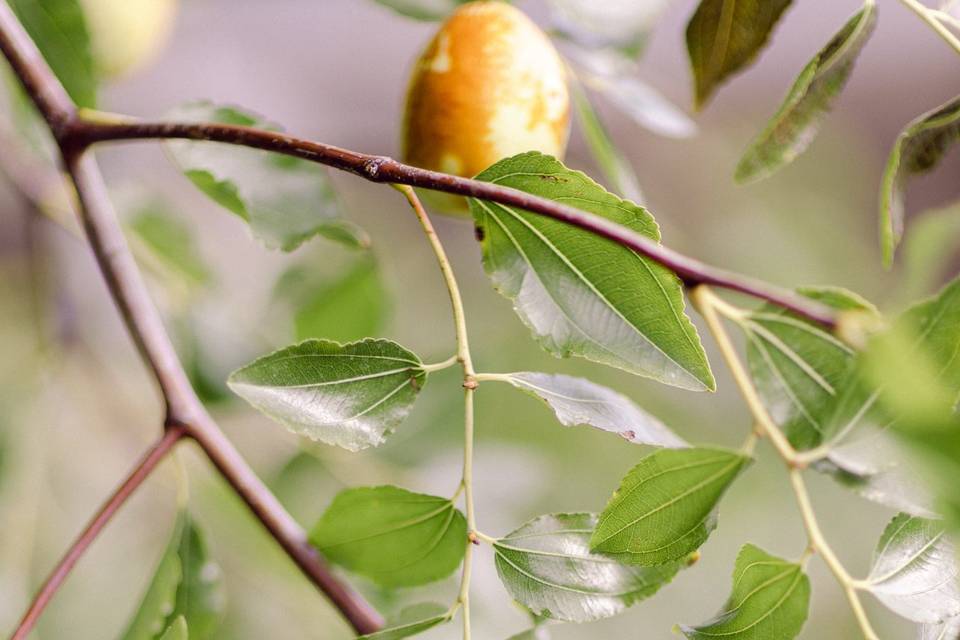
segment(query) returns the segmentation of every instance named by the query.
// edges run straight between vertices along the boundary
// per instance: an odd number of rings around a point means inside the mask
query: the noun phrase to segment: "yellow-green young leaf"
[[[447,577],[459,566],[468,543],[465,518],[449,499],[414,493],[392,486],[348,489],[339,494],[311,531],[309,540],[327,559],[353,572],[367,577],[383,587],[405,587],[425,584]]]
[[[642,200],[642,191],[633,168],[613,142],[580,83],[572,80],[571,86],[574,108],[584,136],[594,160],[612,186],[613,190],[629,200],[638,201]]]
[[[916,299],[927,295],[938,288],[948,275],[952,273],[953,257],[960,256],[960,245],[957,241],[960,236],[960,203],[955,203],[944,208],[927,212],[912,220],[911,233],[905,238],[903,250],[903,272],[906,279],[903,287],[905,299]]]
[[[739,323],[747,338],[747,353],[748,365],[759,395],[774,421],[782,428],[793,445],[801,450],[817,446],[838,427],[836,413],[838,392],[848,379],[854,356],[853,349],[818,326],[772,305],[765,305],[747,314]],[[878,312],[870,303],[854,293],[838,288],[802,288],[799,293],[841,311],[854,311],[876,316]]]
[[[296,433],[353,451],[379,445],[408,414],[427,377],[418,356],[391,341],[368,339],[343,345],[329,340],[308,340],[282,349],[260,358],[230,375],[228,384],[232,390],[266,415],[283,424]]]
[[[380,631],[360,636],[358,640],[398,640],[416,635],[441,624],[449,621],[451,617],[448,609],[441,605],[433,603],[420,603],[405,608],[395,617],[387,620],[386,627]]]
[[[686,27],[686,42],[695,83],[695,106],[702,109],[719,85],[730,76],[750,64],[767,42],[776,23],[790,4],[792,0],[702,0]]]
[[[97,90],[97,79],[89,32],[79,0],[10,0],[10,5],[28,33],[35,42],[46,60],[71,97],[80,106],[91,108],[96,106]]]
[[[508,380],[514,386],[540,398],[552,409],[560,423],[566,426],[587,425],[619,435],[628,441],[639,444],[678,448],[687,447],[686,443],[655,417],[641,409],[628,398],[612,390],[585,379],[565,375],[528,372],[509,373]]]
[[[870,573],[865,581],[867,589],[890,609],[908,619],[923,623],[935,623],[960,614],[960,578],[954,546],[947,534],[943,522],[918,518],[905,514],[899,514],[889,523],[878,543]]]
[[[559,357],[577,355],[688,390],[714,390],[715,382],[695,328],[685,314],[681,282],[671,271],[613,242],[555,220],[491,202],[469,200],[482,247],[484,266],[496,289],[513,302],[515,310],[547,351]],[[563,202],[604,217],[657,241],[660,232],[652,216],[645,209],[610,193],[581,172],[572,171],[550,156],[532,152],[502,160],[478,175],[478,179]]]
[[[208,557],[203,537],[188,513],[183,512],[178,517],[173,536],[157,568],[152,581],[135,615],[122,636],[122,640],[154,640],[161,637],[167,640],[184,638],[177,618],[183,619],[183,630],[189,627],[191,640],[202,640],[212,636],[219,624],[225,608],[225,595],[219,566]]]
[[[181,615],[173,621],[160,638],[160,640],[189,640],[189,633],[186,619]]]
[[[780,108],[765,129],[751,145],[736,168],[736,181],[743,183],[764,178],[791,162],[807,148],[817,134],[821,123],[849,78],[857,58],[873,31],[876,23],[876,5],[870,2],[852,17],[824,48],[803,69]]]
[[[601,515],[590,542],[593,551],[615,556],[620,561],[631,564],[659,565],[687,557],[704,543],[716,524],[716,512],[720,499],[733,481],[750,462],[750,458],[736,452],[704,448],[660,450],[647,456],[626,475]]]
[[[252,233],[268,247],[291,251],[318,234],[354,247],[369,245],[369,239],[363,231],[343,218],[339,201],[325,170],[314,163],[277,154],[219,143],[202,141],[172,140],[166,143],[172,158],[191,182],[210,198],[248,223]],[[260,117],[233,107],[217,106],[206,101],[183,105],[168,116],[173,120],[192,122],[215,122],[223,124],[281,130],[278,126]]]
[[[652,595],[672,579],[682,563],[672,563],[654,567],[627,566],[608,556],[592,553],[589,548],[589,540],[597,522],[596,514],[577,513],[544,515],[534,519],[494,543],[496,565],[501,580],[512,598],[539,616],[574,622],[585,622],[613,616],[639,601]]]
[[[747,543],[741,550],[735,564],[732,593],[724,607],[713,620],[698,626],[679,626],[682,633],[691,640],[714,640],[720,637],[730,640],[791,640],[799,634],[808,615],[810,592],[809,580],[800,565],[772,556],[755,546]]]
[[[884,262],[888,267],[892,264],[895,251],[903,234],[904,220],[904,190],[906,181],[911,177],[929,172],[937,166],[949,148],[960,139],[960,96],[914,120],[899,135],[888,160],[881,187],[881,246],[883,250]]]

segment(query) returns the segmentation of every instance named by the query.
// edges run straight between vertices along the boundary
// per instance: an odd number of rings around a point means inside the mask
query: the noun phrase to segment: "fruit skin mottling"
[[[570,108],[565,66],[549,39],[525,14],[508,4],[494,0],[466,3],[450,16],[430,43],[416,65],[409,88],[404,122],[403,155],[405,161],[416,166],[471,178],[504,157],[534,150],[562,158],[569,134]]]

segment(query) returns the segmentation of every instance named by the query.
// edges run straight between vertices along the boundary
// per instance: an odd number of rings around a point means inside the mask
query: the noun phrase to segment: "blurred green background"
[[[600,111],[635,168],[668,245],[683,252],[787,286],[828,283],[852,288],[890,311],[932,290],[957,268],[956,254],[932,270],[882,272],[876,240],[876,196],[885,156],[903,124],[960,91],[954,54],[896,2],[882,2],[880,25],[818,141],[796,163],[758,186],[736,187],[731,174],[740,154],[819,45],[859,6],[856,0],[796,2],[758,65],[726,86],[698,119],[700,134],[688,140],[667,140],[646,132],[600,102]],[[6,183],[0,180],[0,632],[13,628],[37,585],[92,513],[158,432],[162,405],[115,313],[87,248],[60,228],[35,217]],[[266,251],[250,239],[246,227],[208,201],[171,166],[157,144],[112,146],[97,153],[124,212],[133,214],[156,194],[190,229],[212,277],[172,296],[162,278],[151,278],[152,288],[178,335],[186,359],[199,362],[216,419],[301,523],[309,528],[336,492],[346,486],[389,483],[440,495],[454,490],[460,475],[462,420],[458,375],[451,370],[433,376],[411,416],[382,448],[357,454],[305,444],[221,389],[227,371],[296,338],[296,321],[275,280],[293,264],[312,289],[335,297],[329,286],[364,259],[319,238],[291,255]],[[104,91],[103,109],[154,118],[185,101],[200,98],[245,106],[309,138],[374,153],[396,154],[401,106],[409,66],[436,26],[409,21],[365,0],[183,0],[172,41],[153,67]],[[85,556],[38,625],[37,638],[111,638],[120,633],[138,602],[173,525],[178,485],[189,476],[189,504],[224,572],[229,604],[218,638],[349,638],[349,628],[270,540],[190,444],[160,468]],[[478,521],[487,534],[504,534],[535,515],[555,511],[597,511],[643,451],[608,433],[560,427],[539,402],[505,386],[486,385],[478,395],[476,470]],[[585,362],[557,360],[541,352],[483,273],[469,221],[436,219],[463,288],[477,367],[487,371],[529,370],[574,373],[624,392],[691,441],[736,446],[751,424],[713,350],[719,388],[717,395],[687,393]],[[798,557],[806,541],[786,476],[773,453],[761,444],[758,462],[733,486],[700,562],[657,595],[621,616],[595,624],[551,626],[554,638],[670,638],[673,623],[705,621],[726,599],[734,556],[746,540],[784,557]],[[416,222],[396,193],[343,174],[333,177],[350,217],[370,231],[377,268],[388,302],[383,310],[370,302],[380,285],[367,282],[368,295],[342,297],[343,315],[320,323],[329,337],[346,340],[374,331],[416,351],[427,361],[443,360],[453,351],[453,332],[441,278]],[[854,574],[865,574],[874,543],[893,512],[855,497],[825,478],[810,473],[815,502],[827,534]],[[642,77],[682,106],[691,102],[682,29],[696,2],[673,1],[641,65]],[[498,582],[489,547],[480,548],[474,571],[475,637],[506,638],[527,623]],[[843,594],[819,562],[810,564],[815,596],[802,638],[840,640],[858,636]],[[935,175],[913,182],[907,204],[913,213],[945,205],[955,196],[960,163],[954,154]],[[388,594],[356,581],[382,612],[429,598],[448,603],[455,595],[455,579],[431,587]],[[912,638],[913,629],[870,600],[868,610],[883,638]],[[598,176],[575,133],[567,163]],[[423,637],[458,637],[460,625],[449,625]],[[520,3],[542,17],[538,3]]]

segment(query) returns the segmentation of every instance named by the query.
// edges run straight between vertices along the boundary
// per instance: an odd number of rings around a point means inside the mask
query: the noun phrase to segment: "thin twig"
[[[23,640],[27,638],[42,613],[77,562],[116,513],[185,434],[185,428],[172,428],[165,431],[163,435],[146,453],[123,482],[103,505],[72,544],[39,589],[31,605],[11,637],[11,640]]]
[[[901,0],[902,4],[912,11],[925,22],[949,45],[958,53],[960,53],[960,39],[945,26],[938,18],[935,11],[927,7],[917,0]]]
[[[158,382],[167,410],[165,424],[169,432],[178,433],[181,429],[196,441],[242,499],[308,578],[324,592],[358,633],[370,633],[382,627],[382,619],[359,594],[333,575],[316,550],[309,545],[304,531],[254,473],[206,412],[191,386],[161,320],[160,315],[149,296],[114,213],[96,161],[70,133],[76,121],[77,109],[6,2],[0,0],[0,49],[44,118],[60,148],[64,164],[76,188],[84,228],[111,295],[120,310],[130,334]],[[48,601],[63,580],[52,581],[44,598]],[[78,546],[77,559],[88,544],[87,540]],[[99,528],[112,516],[113,511],[107,511]],[[64,564],[64,577],[73,564]],[[35,601],[30,610],[43,610]]]
[[[836,313],[827,306],[759,280],[714,267],[679,253],[608,219],[552,200],[500,185],[413,167],[387,157],[360,153],[271,131],[213,123],[140,122],[129,118],[110,119],[81,114],[64,135],[78,145],[125,140],[178,139],[213,141],[261,149],[299,158],[351,173],[373,182],[405,185],[482,199],[519,208],[573,225],[628,247],[673,271],[688,285],[708,284],[738,292],[773,303],[830,329],[836,326]]]

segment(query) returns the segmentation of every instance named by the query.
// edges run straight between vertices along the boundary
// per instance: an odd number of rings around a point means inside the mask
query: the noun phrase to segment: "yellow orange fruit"
[[[94,59],[100,73],[108,77],[121,77],[140,69],[153,60],[168,40],[177,11],[177,0],[81,0],[92,43]]]
[[[562,158],[569,134],[570,106],[565,65],[545,33],[518,9],[504,2],[490,0],[466,3],[445,21],[416,64],[409,87],[404,120],[402,150],[405,161],[419,167],[470,177],[505,157],[534,150]],[[464,208],[463,199],[449,199],[445,204],[454,209]]]

